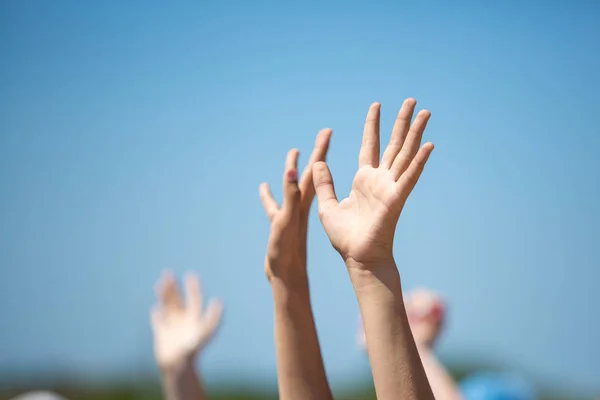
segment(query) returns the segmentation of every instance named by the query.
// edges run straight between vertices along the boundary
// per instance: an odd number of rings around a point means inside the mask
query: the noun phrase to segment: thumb
[[[332,175],[326,163],[322,161],[314,163],[313,168],[313,180],[318,201],[319,213],[320,215],[328,209],[337,205],[338,201],[335,192]]]
[[[204,334],[201,340],[200,347],[204,347],[212,338],[215,334],[220,325],[221,320],[223,312],[223,306],[220,300],[211,300],[202,318],[204,326]]]

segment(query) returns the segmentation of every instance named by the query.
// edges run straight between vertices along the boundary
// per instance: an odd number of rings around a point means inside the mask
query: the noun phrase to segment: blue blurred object
[[[511,374],[486,372],[484,373],[477,373],[470,376],[461,381],[460,386],[464,400],[536,400],[535,392],[532,386],[526,382],[524,378]]]

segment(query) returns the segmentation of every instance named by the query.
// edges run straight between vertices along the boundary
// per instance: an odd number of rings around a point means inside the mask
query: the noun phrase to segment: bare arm
[[[455,381],[444,366],[437,358],[433,351],[433,347],[443,327],[446,310],[443,300],[433,290],[418,288],[407,294],[403,292],[403,300],[411,331],[422,363],[434,396],[438,400],[461,400],[462,396]],[[366,351],[366,336],[362,322],[358,334],[358,344]]]
[[[308,165],[299,182],[297,176],[298,150],[291,150],[288,154],[283,178],[284,198],[283,206],[279,207],[273,198],[266,184],[261,185],[260,194],[267,215],[271,221],[271,229],[265,262],[265,271],[272,288],[275,312],[275,342],[277,361],[279,394],[282,400],[332,399],[324,368],[311,305],[306,262],[306,246],[309,210],[315,194],[312,178],[312,164],[316,161],[324,160],[328,148],[331,130],[324,130],[319,133]]]
[[[366,336],[366,342],[378,399],[434,399],[433,395],[411,332],[403,301],[400,280],[395,264],[369,270],[349,268],[362,315]]]
[[[345,262],[357,295],[365,327],[368,350],[372,368],[376,392],[379,400],[398,399],[429,400],[434,399],[412,337],[403,301],[399,274],[393,258],[393,243],[396,226],[405,203],[415,185],[433,149],[433,144],[427,143],[420,147],[423,133],[430,115],[428,111],[420,111],[411,125],[411,121],[416,102],[413,98],[405,100],[396,120],[388,146],[380,159],[380,104],[372,103],[365,122],[362,144],[358,159],[359,168],[354,178],[349,196],[339,202],[336,195],[331,174],[325,161],[316,163],[313,168],[315,186],[318,199],[320,219],[333,246],[340,254]]]
[[[406,308],[413,336],[426,374],[436,400],[460,400],[462,396],[456,382],[436,356],[433,349],[437,339],[443,327],[447,309],[442,298],[430,289],[419,288],[412,291],[404,296]]]
[[[439,361],[433,352],[428,347],[419,347],[419,351],[422,363],[434,396],[436,400],[462,400],[462,396],[456,383],[447,370]]]
[[[180,364],[167,367],[161,370],[161,376],[164,398],[167,400],[207,400],[207,396],[199,375],[196,371],[191,360]]]
[[[327,381],[311,306],[307,279],[303,278],[295,285],[289,285],[277,280],[272,281],[272,285],[275,308],[275,341],[277,358],[280,399],[332,399],[331,392]]]

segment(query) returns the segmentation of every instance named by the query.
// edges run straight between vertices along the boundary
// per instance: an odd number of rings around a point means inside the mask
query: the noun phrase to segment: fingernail
[[[296,182],[297,180],[297,171],[294,169],[292,169],[287,172],[287,178],[288,182]]]

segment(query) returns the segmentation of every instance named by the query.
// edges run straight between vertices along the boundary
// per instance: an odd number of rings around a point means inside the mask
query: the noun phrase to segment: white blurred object
[[[51,392],[47,391],[35,391],[31,392],[27,392],[16,397],[10,400],[68,400],[63,397]]]

